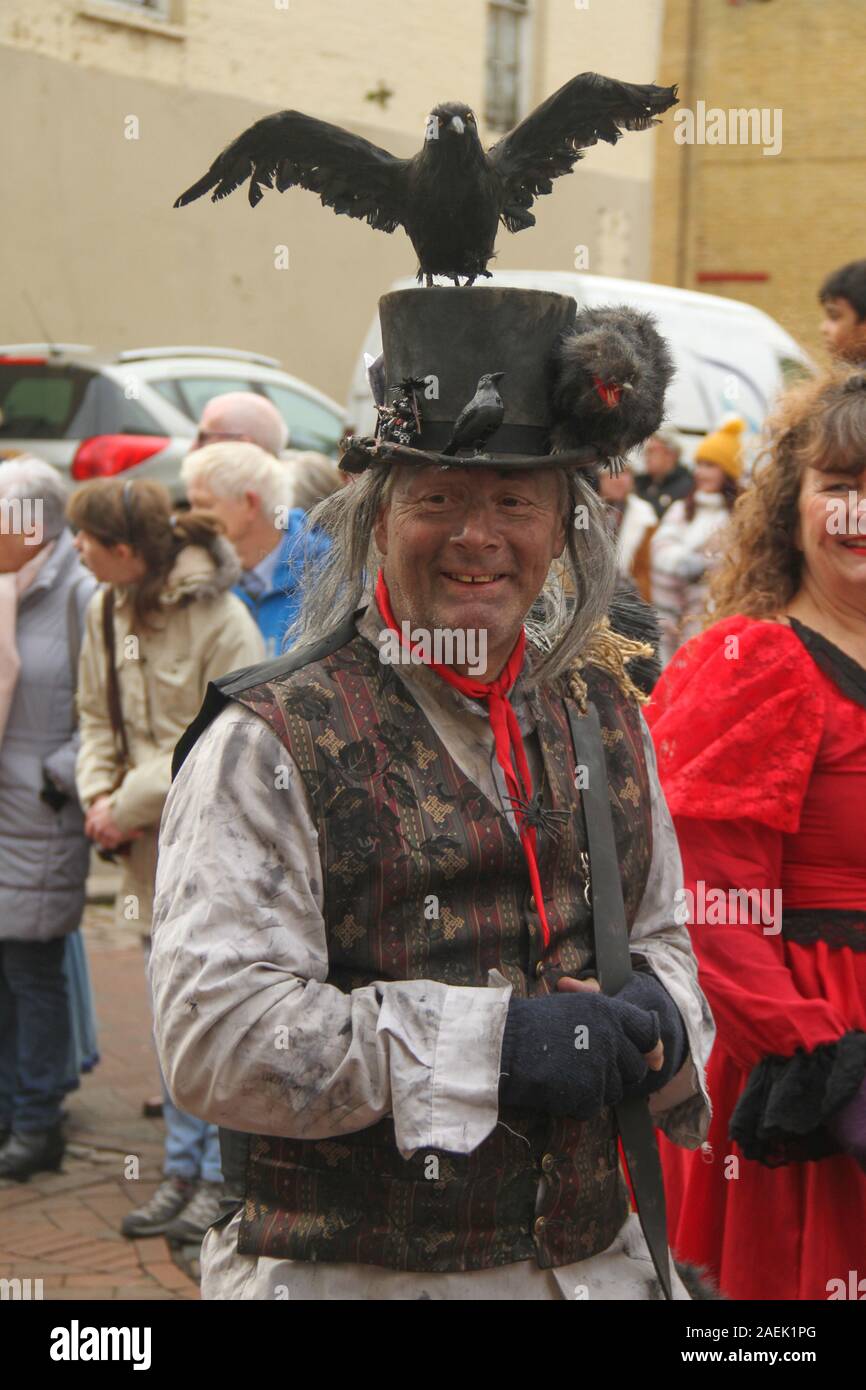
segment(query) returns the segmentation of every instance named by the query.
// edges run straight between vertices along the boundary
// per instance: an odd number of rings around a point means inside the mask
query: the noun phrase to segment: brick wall
[[[866,135],[861,118],[863,61],[866,56],[866,6],[859,0],[756,0],[731,6],[726,0],[668,0],[659,67],[663,81],[679,80],[681,104],[693,108],[700,98],[708,108],[779,108],[782,113],[782,150],[768,157],[756,145],[676,145],[672,125],[658,142],[655,191],[653,277],[658,281],[744,299],[769,312],[820,359],[816,289],[827,272],[850,259],[866,256],[866,215],[862,190],[866,166]],[[762,283],[705,283],[697,278],[701,272],[766,272],[770,278]]]

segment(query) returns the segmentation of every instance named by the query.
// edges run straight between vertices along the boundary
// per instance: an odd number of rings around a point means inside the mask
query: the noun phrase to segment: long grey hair
[[[552,563],[544,585],[525,619],[527,638],[542,654],[533,669],[531,684],[549,683],[574,665],[595,626],[606,616],[616,581],[615,551],[605,521],[605,505],[578,472],[559,470],[566,523],[566,545],[561,557]],[[307,537],[314,528],[328,535],[331,547],[322,555],[320,548],[302,540],[298,550],[299,586],[303,602],[287,636],[295,654],[331,635],[357,608],[372,589],[381,559],[373,537],[376,519],[392,488],[394,468],[378,464],[321,502],[307,517]]]

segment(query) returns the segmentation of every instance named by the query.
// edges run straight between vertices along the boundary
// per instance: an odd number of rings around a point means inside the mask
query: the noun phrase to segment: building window
[[[518,123],[523,113],[529,4],[527,0],[492,0],[488,9],[485,114],[486,123],[495,130],[507,131]]]
[[[168,19],[172,0],[112,0],[112,3],[139,10],[150,16]]]
[[[79,0],[77,14],[87,20],[135,29],[173,40],[183,40],[187,35],[184,27],[186,0]]]

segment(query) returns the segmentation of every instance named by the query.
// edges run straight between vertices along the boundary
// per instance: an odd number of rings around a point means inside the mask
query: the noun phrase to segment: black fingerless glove
[[[623,1001],[652,1013],[657,1018],[659,1031],[664,1049],[664,1062],[660,1071],[647,1070],[647,1076],[638,1088],[638,1094],[648,1095],[662,1088],[682,1067],[688,1055],[689,1045],[683,1020],[669,993],[653,973],[637,969],[628,982],[614,998],[618,1001]]]
[[[588,1119],[637,1090],[647,1080],[648,1068],[642,1054],[650,1052],[659,1039],[659,1018],[619,995],[615,999],[596,992],[565,992],[527,999],[510,999],[501,1055],[500,1100],[505,1105]]]

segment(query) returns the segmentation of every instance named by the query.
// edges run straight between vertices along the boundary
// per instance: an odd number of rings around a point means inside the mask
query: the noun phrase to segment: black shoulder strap
[[[588,842],[596,967],[600,985],[606,994],[615,994],[626,984],[632,973],[627,923],[610,804],[608,775],[598,711],[590,701],[582,718],[570,701],[566,704],[577,765],[586,767],[586,786],[581,792]],[[663,1179],[654,1128],[646,1099],[635,1095],[620,1102],[614,1109],[642,1229],[666,1300],[672,1298]]]
[[[356,623],[366,609],[361,607],[330,634],[319,642],[296,652],[285,653],[274,659],[232,672],[208,684],[201,708],[176,745],[172,763],[172,778],[176,777],[187,756],[198,739],[217,715],[234,697],[255,686],[286,677],[304,666],[315,662],[345,646],[356,634]]]

